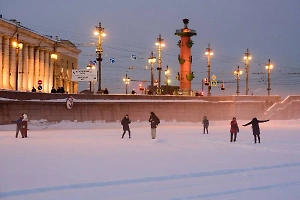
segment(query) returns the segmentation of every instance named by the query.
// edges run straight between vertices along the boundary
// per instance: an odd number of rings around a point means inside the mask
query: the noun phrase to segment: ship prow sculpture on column
[[[191,93],[191,81],[192,81],[194,77],[194,73],[191,71],[192,57],[191,53],[191,49],[194,43],[191,39],[192,36],[197,35],[196,31],[188,28],[189,20],[190,19],[183,19],[184,27],[184,28],[176,30],[175,35],[179,36],[181,38],[180,39],[177,44],[180,49],[180,53],[178,56],[178,61],[180,65],[180,70],[177,75],[177,79],[180,83],[180,89],[183,95],[190,95]]]

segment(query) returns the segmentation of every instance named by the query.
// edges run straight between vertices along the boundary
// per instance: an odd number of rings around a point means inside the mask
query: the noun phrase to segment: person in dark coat
[[[65,91],[64,87],[61,87],[61,91],[59,92],[64,93],[65,93]]]
[[[21,132],[22,136],[22,138],[24,138],[24,134],[23,136],[21,129],[21,125],[23,120],[23,112],[20,117],[16,120],[15,120],[11,122],[16,123],[17,127],[16,125],[16,138],[18,138],[18,133]]]
[[[34,86],[33,86],[31,91],[34,92],[36,92],[36,90]]]
[[[131,138],[131,132],[129,126],[129,125],[131,122],[130,118],[129,120],[129,116],[127,113],[125,116],[121,121],[121,123],[123,127],[123,132],[122,137],[123,139],[126,132],[127,130],[129,134],[129,138]]]
[[[247,126],[251,124],[252,124],[252,127],[254,139],[255,144],[257,142],[257,138],[259,143],[260,143],[260,132],[259,123],[262,123],[270,121],[268,120],[258,120],[256,117],[254,118],[248,123],[243,125],[243,126]]]
[[[150,122],[151,128],[151,133],[152,139],[155,139],[156,137],[156,129],[159,123],[160,123],[160,119],[158,118],[154,112],[150,112],[150,116],[148,121]]]
[[[109,94],[109,92],[107,88],[105,88],[103,92],[103,94]]]
[[[205,129],[207,134],[208,134],[208,131],[209,121],[205,115],[202,122],[203,126],[203,134],[205,134]]]
[[[52,86],[51,93],[56,93],[57,92],[55,88],[53,87]]]
[[[61,87],[58,87],[57,91],[55,92],[57,93],[61,93]]]
[[[230,128],[230,142],[234,141],[235,142],[236,142],[237,132],[238,134],[239,130],[238,124],[236,120],[236,117],[233,117],[232,121],[230,123],[231,127]]]

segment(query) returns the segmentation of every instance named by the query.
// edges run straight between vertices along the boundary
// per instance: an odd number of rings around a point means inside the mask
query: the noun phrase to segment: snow
[[[279,200],[285,199],[294,200],[300,200],[300,120],[282,121],[272,121],[260,124],[261,132],[261,144],[254,144],[251,127],[241,127],[246,121],[238,121],[240,128],[236,143],[229,142],[229,121],[210,121],[209,134],[202,134],[202,123],[161,122],[157,130],[157,139],[152,140],[150,136],[150,126],[148,122],[134,122],[130,125],[133,137],[129,139],[127,134],[121,140],[122,130],[120,122],[106,123],[102,121],[94,122],[73,122],[65,121],[58,123],[49,123],[44,120],[29,122],[28,138],[14,138],[15,125],[0,125],[0,199],[7,200],[19,200],[23,199],[38,200],[60,199],[65,200],[97,200],[101,199],[110,200],[142,200],[164,199],[177,200],[181,199],[240,200],[266,199]]]

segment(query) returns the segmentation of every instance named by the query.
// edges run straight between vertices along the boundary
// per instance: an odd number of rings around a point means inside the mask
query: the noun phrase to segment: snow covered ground
[[[236,143],[229,142],[229,121],[212,121],[208,135],[202,134],[202,123],[191,123],[161,122],[157,130],[157,139],[152,140],[150,136],[150,127],[148,122],[135,122],[131,123],[132,137],[121,139],[122,132],[120,123],[88,122],[83,123],[65,122],[50,124],[39,121],[30,122],[28,138],[14,138],[15,125],[0,126],[0,199],[7,200],[84,200],[155,200],[203,199],[216,200],[251,200],[255,199],[264,200],[300,200],[300,120],[292,121],[272,121],[261,124],[261,144],[254,144],[250,127],[242,127],[243,121],[239,121],[240,131]]]

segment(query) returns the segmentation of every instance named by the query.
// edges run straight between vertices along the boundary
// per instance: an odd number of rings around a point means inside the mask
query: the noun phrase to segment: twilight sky
[[[250,64],[249,85],[250,93],[267,95],[267,77],[265,66],[269,58],[275,67],[271,72],[271,94],[279,94],[283,96],[300,93],[300,47],[300,0],[294,0],[191,0],[154,0],[150,1],[136,0],[87,0],[83,1],[77,0],[0,0],[0,13],[6,19],[14,19],[20,21],[22,25],[42,34],[57,36],[61,39],[67,39],[76,44],[82,51],[79,57],[79,68],[85,68],[90,60],[95,60],[95,46],[90,44],[98,40],[93,35],[94,28],[100,21],[108,34],[103,43],[102,88],[107,87],[111,93],[125,93],[125,86],[122,80],[126,73],[133,80],[130,84],[129,91],[133,88],[138,89],[141,80],[150,81],[150,71],[148,61],[151,51],[155,51],[156,39],[160,33],[166,45],[163,49],[162,56],[162,66],[164,70],[167,64],[171,70],[171,85],[180,85],[175,77],[180,68],[177,59],[179,52],[177,45],[179,37],[174,35],[176,29],[183,28],[182,18],[190,19],[189,28],[196,30],[198,35],[193,37],[194,45],[192,49],[193,60],[192,69],[195,75],[192,85],[193,90],[201,90],[201,80],[207,77],[207,61],[204,53],[209,42],[214,53],[211,63],[211,74],[215,74],[218,80],[222,80],[222,73],[225,81],[234,82],[225,84],[226,90],[224,95],[234,95],[236,91],[236,83],[232,73],[238,65],[244,71],[245,65],[243,61],[243,57],[248,47],[252,57]],[[245,73],[241,78],[240,94],[245,94]],[[218,95],[222,94],[219,88],[212,88],[212,95]],[[87,82],[80,84],[80,90],[87,88]],[[137,56],[137,60],[129,59],[132,54]],[[114,64],[109,63],[110,58],[116,59]],[[165,79],[163,71],[162,71],[162,83]],[[157,77],[157,70],[154,75]],[[204,89],[204,93],[208,90]]]

